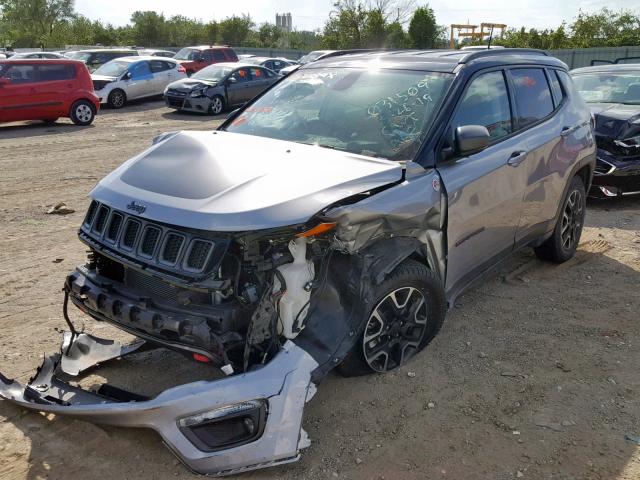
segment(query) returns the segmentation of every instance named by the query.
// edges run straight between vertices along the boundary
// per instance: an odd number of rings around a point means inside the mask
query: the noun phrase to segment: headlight
[[[198,89],[200,90],[195,90],[191,92],[190,91],[189,97],[200,97],[204,96],[205,89]]]

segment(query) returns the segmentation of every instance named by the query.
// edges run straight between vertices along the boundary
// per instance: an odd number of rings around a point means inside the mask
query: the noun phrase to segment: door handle
[[[527,152],[525,151],[516,151],[512,153],[507,162],[508,165],[515,167],[519,165],[526,157]]]
[[[571,134],[576,131],[579,127],[570,127],[566,126],[562,128],[561,132],[561,136],[564,137],[565,137]]]

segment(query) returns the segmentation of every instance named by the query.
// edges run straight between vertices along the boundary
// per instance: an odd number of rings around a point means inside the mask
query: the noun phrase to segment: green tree
[[[219,36],[222,43],[233,46],[242,46],[247,38],[254,24],[249,15],[235,16],[235,15],[219,22]]]
[[[0,10],[2,14],[2,22],[7,32],[7,36],[11,37],[15,46],[48,46],[54,30],[57,24],[73,18],[74,14],[74,0],[0,0]]]
[[[283,31],[274,24],[268,23],[263,23],[259,28],[257,34],[259,43],[261,47],[270,48],[276,48],[280,39],[283,35]]]
[[[154,11],[136,11],[131,15],[131,20],[133,28],[133,38],[136,45],[145,47],[156,46],[162,46],[167,43],[166,26],[165,16]]]
[[[416,9],[409,25],[408,33],[412,46],[416,48],[436,48],[440,34],[440,30],[437,24],[434,12],[428,5]]]
[[[399,22],[393,22],[387,26],[386,33],[386,38],[384,46],[387,48],[394,48],[396,49],[407,48],[411,45],[407,34],[404,30]]]
[[[381,10],[375,9],[367,12],[366,21],[364,26],[363,45],[369,48],[382,48],[385,44],[387,33],[387,26]]]

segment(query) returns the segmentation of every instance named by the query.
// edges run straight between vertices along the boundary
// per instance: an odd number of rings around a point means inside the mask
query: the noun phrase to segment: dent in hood
[[[199,131],[195,132],[179,132],[165,136],[149,149],[125,163],[102,180],[91,193],[91,197],[124,211],[131,202],[141,203],[146,207],[142,216],[161,222],[193,228],[220,231],[239,231],[272,228],[303,223],[324,207],[352,195],[399,181],[403,172],[399,163],[319,147],[236,133]]]
[[[615,104],[607,103],[605,104],[591,104],[589,105],[596,120],[596,135],[616,139],[623,139],[633,135],[637,135],[640,130],[640,123],[633,123],[640,121],[640,105]]]
[[[219,82],[204,80],[206,79],[192,79],[186,78],[184,79],[178,80],[169,84],[168,88],[171,88],[181,90],[192,90],[197,89],[203,87],[207,87],[216,86]]]

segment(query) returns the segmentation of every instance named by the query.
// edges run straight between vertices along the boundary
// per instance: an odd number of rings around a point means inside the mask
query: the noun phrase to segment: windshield
[[[320,57],[320,56],[325,54],[329,52],[318,51],[314,51],[305,55],[299,59],[299,63],[302,65],[313,61]]]
[[[574,83],[584,100],[588,103],[611,103],[640,104],[640,69],[636,70],[627,70],[623,72],[604,72],[574,75],[573,79]]]
[[[414,157],[432,121],[437,108],[452,79],[452,74],[397,70],[334,68],[319,68],[297,71],[270,90],[244,111],[227,127],[228,131],[315,145],[394,160],[406,160]]]
[[[177,52],[173,58],[177,60],[196,60],[198,59],[200,55],[200,51],[198,50],[193,49],[189,48],[184,48]]]
[[[231,72],[234,68],[233,67],[214,65],[212,65],[199,71],[191,76],[192,79],[196,79],[205,80],[213,82],[218,82]]]
[[[128,68],[131,64],[128,62],[114,60],[106,63],[99,68],[93,73],[96,75],[102,75],[107,76],[118,77],[124,73]]]
[[[77,52],[69,52],[65,55],[69,58],[82,61],[85,62],[89,59],[92,54],[91,52],[84,52],[81,51]]]

